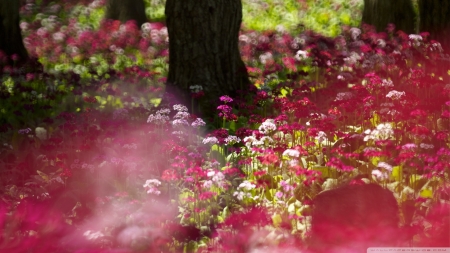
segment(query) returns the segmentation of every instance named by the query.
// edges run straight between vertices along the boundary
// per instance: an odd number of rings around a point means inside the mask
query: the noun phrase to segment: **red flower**
[[[178,179],[178,177],[176,171],[173,169],[168,169],[164,171],[163,172],[161,179],[165,181],[174,181]]]

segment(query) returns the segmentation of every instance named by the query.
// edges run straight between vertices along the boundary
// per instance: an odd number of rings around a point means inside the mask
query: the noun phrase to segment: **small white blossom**
[[[246,180],[244,181],[239,185],[238,189],[243,189],[248,191],[253,189],[257,186],[255,185],[250,182]]]
[[[376,178],[380,180],[384,180],[389,178],[389,176],[386,172],[382,172],[379,170],[373,170],[372,173],[372,175],[376,177]]]
[[[336,95],[335,101],[341,101],[348,100],[354,97],[354,94],[351,92],[341,92]]]
[[[148,118],[147,121],[147,123],[163,124],[169,121],[170,120],[169,116],[157,113],[156,115],[151,114]]]
[[[308,54],[307,52],[302,50],[298,50],[296,53],[295,58],[296,60],[301,61],[301,60],[306,59],[308,58]]]
[[[321,143],[326,140],[327,140],[327,136],[325,132],[321,131],[320,130],[315,138],[319,143]]]
[[[148,188],[147,192],[148,194],[152,194],[159,195],[161,193],[157,188],[157,186],[161,185],[161,182],[159,180],[155,179],[150,179],[146,181],[146,182],[143,186],[144,188]]]
[[[392,166],[385,162],[379,162],[377,166],[378,167],[383,168],[391,172],[392,172],[393,168]]]
[[[203,188],[209,188],[213,185],[213,181],[210,180],[206,180],[203,184]]]
[[[268,61],[273,59],[273,57],[272,53],[268,52],[265,53],[259,56],[260,61],[262,64],[266,64],[267,62]]]
[[[376,129],[372,130],[369,129],[364,132],[367,135],[364,137],[364,141],[367,141],[371,139],[376,140],[386,140],[392,137],[394,133],[394,132],[390,123],[382,123],[378,125]]]
[[[420,148],[427,149],[433,149],[434,147],[435,146],[431,144],[421,143],[420,146]]]
[[[35,130],[35,134],[37,138],[38,138],[42,141],[46,140],[47,138],[47,130],[45,128],[41,127],[37,127]]]
[[[417,148],[417,145],[413,143],[408,143],[406,144],[405,144],[402,146],[402,150],[413,149]]]
[[[175,126],[187,126],[190,124],[186,121],[188,120],[182,119],[175,119],[174,121],[173,119],[172,125]]]
[[[231,135],[230,135],[226,138],[225,139],[226,145],[233,145],[233,144],[241,142],[241,139],[239,137]]]
[[[219,182],[225,179],[225,177],[223,173],[222,172],[218,172],[212,177],[212,181],[215,182]]]
[[[148,179],[150,180],[146,180],[146,182],[143,186],[144,188],[152,186],[157,186],[161,185],[161,182],[159,180],[155,179]]]
[[[206,124],[201,118],[197,118],[194,122],[192,122],[191,126],[195,128],[198,128],[206,125]]]
[[[189,118],[190,114],[188,112],[180,111],[173,117],[176,119],[185,119]]]
[[[423,39],[421,35],[414,34],[410,34],[409,37],[410,40],[418,41],[422,41]]]
[[[393,87],[394,85],[392,81],[393,80],[383,79],[382,82],[381,86],[384,87]]]
[[[273,119],[268,119],[264,121],[259,128],[259,131],[264,134],[267,134],[271,132],[276,130],[277,128],[275,124]]]
[[[395,100],[396,99],[400,99],[403,95],[404,97],[405,93],[404,91],[402,92],[400,92],[395,90],[391,90],[386,96],[387,98],[391,98]]]
[[[88,230],[82,235],[86,237],[86,239],[91,240],[95,240],[99,238],[104,237],[104,234],[99,231],[95,232],[91,231],[92,230]]]
[[[300,152],[298,150],[292,149],[288,149],[284,151],[282,155],[285,156],[295,157],[299,157],[300,156]]]
[[[173,109],[180,112],[181,111],[186,112],[188,111],[187,107],[181,104],[176,104],[178,105],[175,105],[174,104]]]
[[[361,30],[358,28],[354,28],[356,27],[350,29],[350,34],[353,40],[356,41],[359,37],[360,33],[361,35]]]
[[[215,137],[206,137],[208,138],[204,138],[202,142],[204,143],[202,144],[209,144],[213,145],[218,143],[219,142],[217,138]]]

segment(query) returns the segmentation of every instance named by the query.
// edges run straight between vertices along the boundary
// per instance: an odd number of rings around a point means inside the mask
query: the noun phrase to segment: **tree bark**
[[[145,12],[145,5],[143,0],[108,0],[106,7],[106,11],[105,18],[113,20],[119,20],[124,23],[130,20],[135,20],[139,30],[143,23],[147,22],[147,18]]]
[[[24,46],[21,31],[19,24],[20,20],[19,12],[20,6],[20,1],[14,0],[2,0],[0,3],[0,51],[3,51],[6,55],[11,56],[15,55],[19,57],[18,60],[22,62],[28,60],[28,55],[27,51]]]
[[[166,89],[176,94],[177,98],[185,102],[189,102],[189,86],[201,85],[206,96],[201,105],[201,116],[212,117],[216,110],[212,105],[223,95],[236,96],[238,90],[245,90],[250,83],[245,65],[241,58],[238,46],[238,39],[240,27],[242,20],[242,5],[241,0],[167,0],[165,8],[166,21],[169,37],[169,70]]]
[[[435,40],[439,42],[443,48],[445,53],[450,54],[450,1],[434,0],[419,0],[419,9],[420,15],[419,30],[422,32],[430,32],[430,39]]]
[[[362,18],[362,24],[367,24],[375,26],[375,27],[378,32],[385,31],[387,25],[391,23],[395,25],[397,30],[401,30],[404,32],[410,34],[415,32],[414,20],[415,14],[413,6],[411,0],[397,0],[393,1],[389,0],[364,0],[364,6]]]

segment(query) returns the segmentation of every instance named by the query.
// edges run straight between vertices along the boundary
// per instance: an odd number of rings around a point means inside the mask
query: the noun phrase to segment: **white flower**
[[[385,162],[379,162],[377,166],[378,167],[383,168],[391,172],[392,172],[393,168],[392,166]]]
[[[393,87],[394,85],[392,81],[393,80],[383,79],[382,82],[381,86],[384,87]]]
[[[170,109],[166,108],[162,109],[161,109],[156,112],[156,114],[169,114],[170,113]]]
[[[41,127],[37,127],[35,130],[35,134],[37,138],[38,138],[42,141],[47,139],[47,132],[45,128]]]
[[[190,124],[184,119],[175,119],[174,121],[173,119],[172,125],[175,126],[186,126]]]
[[[265,63],[269,60],[272,60],[273,58],[273,57],[272,53],[268,52],[265,53],[259,56],[260,60],[260,62],[263,64],[267,64]]]
[[[57,32],[52,35],[52,36],[54,40],[58,42],[63,41],[65,37],[64,33],[60,32]]]
[[[295,58],[296,60],[301,61],[301,60],[306,59],[308,58],[308,54],[307,52],[302,50],[298,50],[296,53]]]
[[[357,61],[361,60],[361,56],[357,53],[355,52],[351,52],[349,57],[344,58],[344,60],[347,64],[352,65],[356,63]]]
[[[421,35],[414,34],[410,34],[409,37],[410,40],[418,41],[422,41],[423,40]]]
[[[215,182],[219,182],[223,180],[224,178],[225,180],[225,176],[222,174],[224,173],[218,172],[212,177],[212,181]]]
[[[203,184],[203,188],[209,188],[213,185],[213,181],[210,180],[206,180]]]
[[[412,149],[418,148],[417,147],[417,145],[413,143],[406,143],[408,144],[404,144],[402,147],[403,150]]]
[[[157,186],[161,185],[161,182],[159,180],[155,179],[148,179],[150,180],[146,180],[146,182],[143,186],[144,188],[153,186]]]
[[[386,42],[382,39],[378,39],[377,41],[377,45],[380,47],[384,48],[386,46]]]
[[[288,155],[286,156],[294,157],[298,157],[300,156],[300,152],[298,150],[292,149],[288,149],[284,151],[282,155],[284,156]]]
[[[259,131],[264,134],[267,134],[271,132],[276,130],[277,128],[275,124],[273,119],[268,119],[264,121],[259,128]]]
[[[367,135],[364,137],[364,141],[367,141],[371,139],[376,140],[386,140],[392,137],[394,133],[394,132],[390,123],[382,123],[378,125],[376,129],[372,130],[369,129],[364,132]]]
[[[206,124],[201,118],[197,118],[194,122],[192,122],[191,126],[195,128],[198,128],[202,126],[205,126]]]
[[[226,138],[225,139],[226,145],[233,145],[233,144],[241,142],[241,139],[239,137],[231,135],[230,135]]]
[[[282,25],[277,25],[275,28],[275,30],[279,33],[285,33],[286,32],[286,28]]]
[[[388,98],[396,99],[400,99],[401,97],[405,95],[405,94],[404,90],[403,92],[395,91],[397,90],[392,90],[385,96]]]
[[[238,200],[243,200],[244,196],[245,195],[247,194],[241,191],[235,191],[233,194],[233,196],[236,196]]]
[[[336,95],[335,101],[341,101],[348,100],[354,97],[354,94],[351,92],[341,92]]]
[[[390,176],[387,173],[383,172],[382,172],[379,170],[373,170],[372,173],[372,175],[376,177],[377,179],[382,180],[386,179]]]
[[[246,42],[244,43],[249,43],[250,42],[250,38],[246,35],[240,35],[239,37],[239,41]]]
[[[351,36],[353,40],[357,40],[360,34],[361,34],[361,30],[357,28],[351,28],[350,31]]]
[[[99,238],[104,236],[104,234],[99,231],[95,232],[91,231],[92,230],[88,230],[82,235],[84,236],[89,240],[95,240]]]
[[[180,112],[181,111],[187,112],[188,111],[187,107],[181,104],[176,104],[178,105],[175,105],[174,104],[173,109]]]
[[[148,118],[147,121],[147,123],[163,124],[170,120],[169,116],[161,114],[160,115],[157,111],[156,115],[151,114]]]
[[[176,119],[185,119],[189,118],[190,114],[188,112],[180,111],[173,117]]]
[[[202,142],[204,143],[202,144],[209,144],[213,145],[218,143],[219,142],[217,138],[215,137],[206,137],[208,138],[204,138]]]
[[[157,189],[157,186],[161,185],[161,182],[159,180],[155,179],[150,179],[146,181],[146,182],[143,186],[144,188],[148,188],[147,193],[147,194],[151,194],[160,195],[161,192]]]
[[[321,143],[326,140],[327,140],[327,136],[325,132],[321,131],[320,130],[315,138],[319,143]]]
[[[434,147],[434,145],[430,144],[421,143],[420,146],[421,148],[426,149],[433,149]]]
[[[250,190],[254,189],[257,186],[255,185],[250,182],[246,180],[244,181],[239,185],[238,189]]]

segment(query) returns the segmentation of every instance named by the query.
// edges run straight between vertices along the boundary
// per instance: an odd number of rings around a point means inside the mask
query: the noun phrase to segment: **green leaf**
[[[401,165],[399,166],[394,166],[392,172],[392,177],[396,180],[394,181],[401,182],[402,178],[402,167]]]
[[[46,182],[50,181],[49,180],[49,176],[46,174],[38,170],[37,169],[37,174]]]
[[[223,210],[220,217],[221,218],[224,220],[226,219],[229,214],[229,208],[227,205]]]
[[[424,198],[431,198],[433,197],[433,193],[432,189],[426,188],[427,189],[422,189],[420,193],[420,196]]]
[[[273,199],[274,194],[276,189],[269,189],[265,191],[264,194],[267,200],[272,201]]]
[[[375,128],[378,124],[379,126],[380,119],[379,115],[375,112],[373,116],[370,120],[370,121]]]
[[[296,209],[295,203],[293,203],[289,205],[288,208],[288,212],[291,214],[295,213],[295,209]]]
[[[276,213],[270,218],[272,218],[273,224],[275,227],[279,227],[280,226],[282,222],[282,218],[280,214]]]

